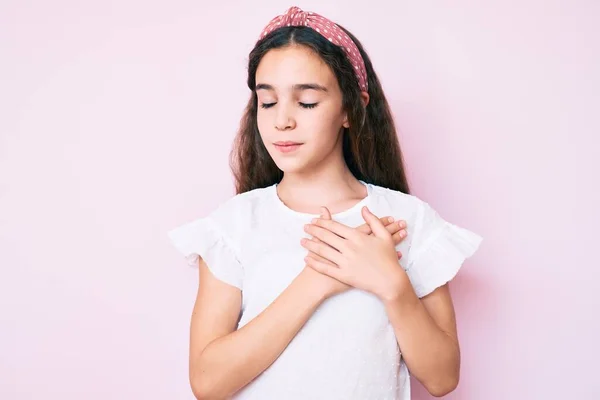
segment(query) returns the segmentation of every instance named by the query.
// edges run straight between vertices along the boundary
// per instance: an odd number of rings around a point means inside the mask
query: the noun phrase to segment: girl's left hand
[[[407,275],[398,262],[398,255],[391,235],[378,218],[369,211],[367,207],[363,207],[362,216],[374,234],[369,235],[335,221],[320,218],[305,226],[305,231],[320,240],[317,242],[305,239],[300,242],[306,249],[329,261],[328,263],[313,257],[309,254],[305,259],[306,264],[317,271],[330,276],[353,287],[370,292],[382,299],[396,298],[410,283]]]

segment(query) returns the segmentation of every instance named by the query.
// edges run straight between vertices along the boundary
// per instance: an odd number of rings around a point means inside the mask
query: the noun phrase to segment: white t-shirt
[[[396,340],[394,331],[381,301],[375,295],[356,289],[352,289],[328,299],[319,307],[276,361],[253,381],[235,394],[234,399],[253,400],[277,399],[296,400],[359,400],[410,400],[409,374]],[[238,328],[244,326],[273,302],[305,267],[303,259],[308,251],[300,245],[301,238],[310,236],[302,229],[315,215],[297,212],[286,206],[277,195],[276,184],[234,196],[208,215],[173,229],[168,234],[175,247],[185,255],[190,265],[198,266],[198,255],[202,256],[215,277],[242,290],[242,314]],[[407,237],[395,248],[404,255],[398,263],[407,273],[417,295],[423,297],[453,278],[465,260],[477,250],[482,239],[479,235],[445,221],[425,202],[416,197],[360,181],[367,186],[368,196],[349,209],[333,215],[333,219],[352,227],[364,224],[360,209],[365,205],[378,217],[388,216],[407,221]]]

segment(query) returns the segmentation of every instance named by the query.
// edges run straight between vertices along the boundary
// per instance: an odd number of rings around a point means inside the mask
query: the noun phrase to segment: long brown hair
[[[244,112],[231,154],[231,167],[234,177],[237,194],[272,185],[281,181],[283,173],[276,165],[264,145],[260,136],[257,123],[257,113],[258,101],[255,89],[256,82],[255,77],[258,66],[262,58],[269,50],[294,45],[303,45],[311,49],[322,58],[335,74],[343,96],[343,106],[347,113],[350,128],[344,128],[343,147],[344,158],[350,170],[356,178],[370,183],[409,194],[409,188],[404,167],[403,159],[392,115],[379,80],[373,68],[371,61],[358,40],[344,28],[340,26],[356,44],[364,61],[367,73],[370,100],[365,108],[360,97],[360,89],[352,65],[342,49],[332,43],[310,28],[302,26],[292,26],[276,29],[259,41],[249,55],[248,74],[247,84],[252,93]]]

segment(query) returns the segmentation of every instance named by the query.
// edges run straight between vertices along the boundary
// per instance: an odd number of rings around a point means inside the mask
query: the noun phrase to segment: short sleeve
[[[199,255],[206,263],[212,274],[218,279],[237,288],[242,289],[243,277],[243,269],[232,245],[226,236],[209,217],[204,217],[193,221],[180,226],[168,232],[168,236],[175,248],[185,256],[188,264],[191,266],[198,266]]]
[[[412,239],[408,256],[408,262],[406,271],[418,297],[422,298],[453,279],[466,259],[472,256],[477,250],[483,238],[475,233],[445,221],[427,202],[419,201]]]

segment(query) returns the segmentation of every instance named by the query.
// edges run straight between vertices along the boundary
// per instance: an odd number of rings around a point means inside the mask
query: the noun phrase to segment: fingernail
[[[393,221],[394,223],[394,218],[392,217],[388,217],[388,222],[392,223]]]
[[[316,224],[318,220],[319,219],[315,218],[311,220],[311,223]]]
[[[400,228],[405,228],[406,226],[406,221],[400,221],[399,224]]]
[[[307,240],[308,239],[303,238],[302,240],[301,238],[301,244],[306,244]]]
[[[400,232],[400,236],[403,237],[407,236],[406,235],[406,231],[405,230],[401,230]]]

